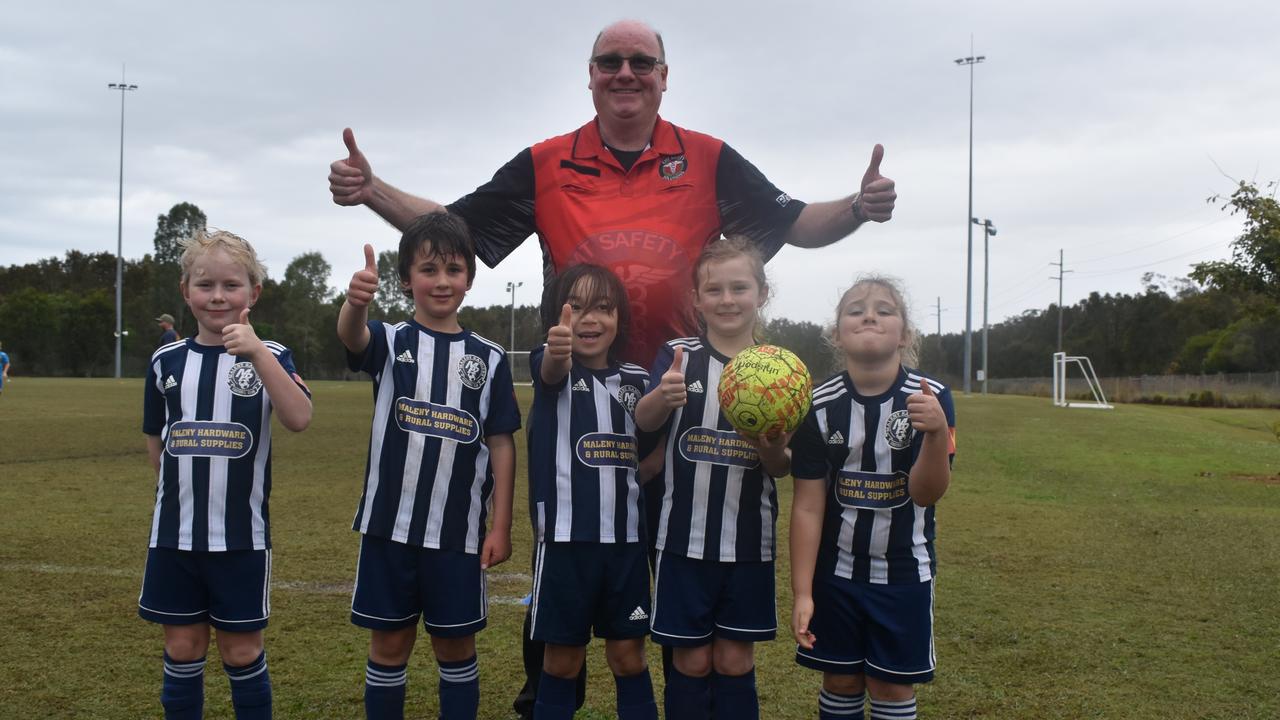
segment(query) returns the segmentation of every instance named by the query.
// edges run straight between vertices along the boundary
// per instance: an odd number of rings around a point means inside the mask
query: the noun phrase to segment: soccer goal
[[[529,360],[530,351],[508,351],[507,355],[511,370],[514,385],[521,386],[532,386],[532,380],[530,373]]]
[[[1087,356],[1070,356],[1063,352],[1058,352],[1053,355],[1053,405],[1060,407],[1071,407],[1105,409],[1111,409],[1115,406],[1108,403],[1102,388],[1090,360]],[[1068,401],[1067,394],[1068,366],[1072,364],[1078,367],[1092,394],[1094,401]]]

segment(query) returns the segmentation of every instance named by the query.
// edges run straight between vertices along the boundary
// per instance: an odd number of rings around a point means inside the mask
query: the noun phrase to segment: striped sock
[[[237,667],[223,665],[230,684],[232,700],[237,720],[270,720],[272,712],[272,689],[264,650],[254,661],[245,666]]]
[[[407,677],[407,663],[395,666],[383,665],[368,659],[366,670],[366,680],[364,700],[367,720],[403,720]]]
[[[649,672],[647,667],[639,673],[626,676],[615,675],[617,714],[618,720],[657,720],[657,708]]]
[[[864,716],[865,692],[854,695],[845,695],[821,689],[819,699],[819,720],[863,720]]]
[[[477,717],[480,693],[477,657],[474,655],[462,661],[438,661],[439,675],[440,720],[473,720]]]
[[[165,652],[163,662],[163,683],[161,693],[161,700],[166,720],[200,720],[203,714],[204,672],[206,661],[204,657],[191,661],[176,661]]]
[[[917,720],[917,706],[916,699],[913,695],[911,699],[898,701],[890,700],[878,700],[873,697],[870,701],[870,714],[871,720]]]

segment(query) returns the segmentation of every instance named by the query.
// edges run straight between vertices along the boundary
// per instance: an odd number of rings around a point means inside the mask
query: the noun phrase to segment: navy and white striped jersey
[[[656,534],[656,548],[692,558],[723,561],[769,561],[775,558],[775,530],[778,507],[775,480],[764,471],[754,448],[739,435],[720,411],[717,390],[723,368],[731,359],[716,351],[705,338],[686,338],[668,341],[660,349],[651,371],[650,387],[655,389],[671,366],[675,347],[683,348],[683,369],[686,385],[687,405],[673,411],[660,432],[667,432],[662,503]]]
[[[799,479],[825,478],[828,489],[816,572],[877,584],[904,584],[931,580],[936,574],[934,506],[918,507],[908,495],[908,476],[924,439],[907,421],[906,398],[919,392],[924,376],[914,369],[902,368],[891,389],[872,398],[859,394],[845,371],[814,387],[812,408],[792,440],[792,475]],[[947,418],[954,458],[954,408],[950,391],[939,382],[927,378]]]
[[[421,547],[478,553],[484,539],[487,513],[494,481],[487,442],[488,436],[512,433],[521,426],[509,367],[504,348],[472,332],[440,333],[411,320],[392,325],[378,321],[369,321],[370,342],[362,356],[348,354],[349,367],[373,376],[374,409],[364,487],[352,528],[367,535]]]
[[[144,391],[143,433],[161,437],[163,447],[149,546],[199,551],[259,550],[270,548],[268,500],[271,487],[271,401],[252,363],[227,353],[222,346],[204,346],[189,338],[157,348],[151,359]],[[297,375],[290,350],[275,342],[263,341],[288,374],[310,395]]]
[[[530,497],[535,535],[540,542],[638,543],[646,540],[643,501],[637,476],[639,449],[633,415],[636,403],[647,389],[648,373],[638,365],[625,363],[597,371],[574,364],[565,379],[551,387],[542,382],[540,370],[546,346],[531,351],[530,361],[535,397],[528,430]]]

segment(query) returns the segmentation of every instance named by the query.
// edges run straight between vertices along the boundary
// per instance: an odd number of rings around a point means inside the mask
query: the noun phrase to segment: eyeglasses
[[[654,57],[640,54],[625,57],[616,53],[598,55],[592,58],[592,62],[600,72],[607,74],[615,74],[621,71],[624,62],[628,63],[632,72],[636,75],[647,75],[653,72],[656,66],[664,64],[660,59]]]

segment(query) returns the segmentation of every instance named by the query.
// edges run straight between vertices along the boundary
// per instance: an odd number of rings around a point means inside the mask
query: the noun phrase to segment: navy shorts
[[[487,616],[487,586],[478,554],[419,547],[362,534],[350,620],[357,626],[377,630],[396,630],[416,625],[420,617],[427,632],[433,636],[447,638],[470,636],[485,627]]]
[[[777,626],[774,562],[729,562],[695,559],[664,551],[658,551],[651,629],[654,641],[664,646],[681,647],[697,647],[707,644],[717,637],[746,642],[766,641],[775,638]]]
[[[834,674],[864,674],[887,682],[906,685],[929,682],[933,679],[936,659],[933,635],[933,582],[888,585],[864,583],[828,575],[814,579],[814,614],[809,627],[816,638],[812,651],[797,647],[796,661],[803,666]]]
[[[184,625],[206,623],[220,630],[235,632],[249,632],[266,628],[270,612],[271,550],[192,551],[153,547],[148,552],[138,613],[144,620],[166,625]]]
[[[644,637],[648,633],[650,614],[649,576],[646,544],[636,543],[539,542],[536,549],[530,637],[534,640],[567,646],[584,646],[589,643],[593,630],[596,637],[607,639],[627,639]]]

